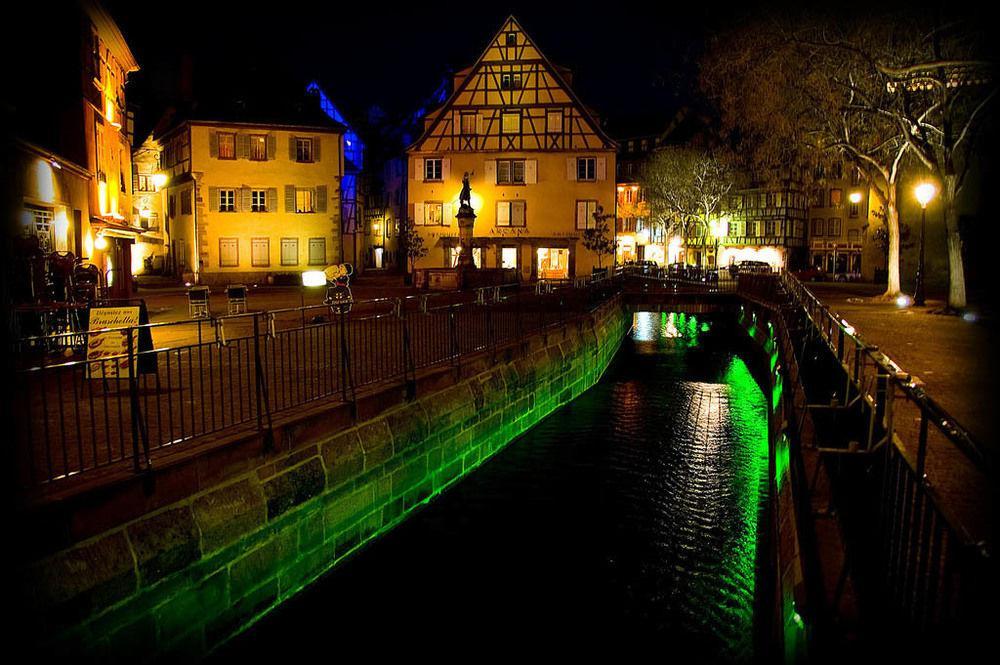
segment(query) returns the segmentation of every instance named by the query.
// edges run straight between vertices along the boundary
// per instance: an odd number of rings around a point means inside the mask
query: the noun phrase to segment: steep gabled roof
[[[552,63],[514,16],[510,15],[504,21],[475,62],[455,74],[465,74],[461,84],[456,86],[444,104],[435,110],[436,116],[431,124],[425,127],[419,138],[408,147],[408,151],[414,149],[425,140],[431,136],[445,114],[440,112],[451,107],[486,61],[492,49],[504,47],[500,40],[508,32],[516,31],[522,34],[527,44],[544,64],[550,74],[565,92],[595,134],[610,148],[617,148],[616,142],[605,132],[592,112],[579,98],[567,80],[571,70]]]

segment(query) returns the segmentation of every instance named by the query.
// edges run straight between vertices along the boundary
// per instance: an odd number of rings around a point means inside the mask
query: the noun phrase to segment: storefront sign
[[[90,379],[108,379],[129,378],[131,369],[128,356],[128,328],[134,328],[139,324],[140,306],[132,307],[103,307],[90,309],[89,334],[87,355]],[[133,343],[137,344],[137,339],[133,336]]]

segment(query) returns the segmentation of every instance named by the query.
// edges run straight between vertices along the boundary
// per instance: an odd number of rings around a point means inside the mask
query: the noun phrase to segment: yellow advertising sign
[[[139,324],[140,307],[111,307],[91,308],[90,313],[87,358],[89,362],[89,377],[93,379],[105,379],[128,378],[133,368],[129,367],[127,330],[115,330],[121,328],[133,328]],[[134,332],[133,340],[134,350],[137,350],[137,336]]]

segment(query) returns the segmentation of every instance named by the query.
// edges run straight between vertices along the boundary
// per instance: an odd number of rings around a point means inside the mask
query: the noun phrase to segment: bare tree
[[[899,265],[900,241],[897,186],[902,169],[918,160],[941,179],[947,219],[950,209],[949,244],[952,288],[949,299],[951,306],[964,306],[964,284],[953,189],[962,183],[953,156],[967,169],[968,160],[953,149],[968,150],[984,109],[994,95],[988,77],[956,78],[958,72],[983,71],[986,63],[971,56],[981,48],[981,38],[961,33],[962,20],[939,28],[921,28],[912,15],[885,13],[851,22],[839,16],[837,21],[813,14],[806,18],[763,19],[743,26],[719,40],[703,63],[703,84],[722,109],[726,126],[738,133],[747,154],[756,166],[793,165],[807,178],[814,162],[843,158],[858,169],[884,209],[888,240],[888,287],[884,296],[894,297],[900,292]],[[959,79],[976,85],[955,85]],[[949,185],[949,167],[955,176]]]
[[[582,244],[588,250],[596,253],[598,260],[598,269],[603,269],[602,256],[615,253],[617,246],[617,242],[610,230],[609,223],[615,221],[615,213],[603,213],[603,207],[598,205],[593,214],[595,222],[594,226],[583,231],[582,236]]]
[[[692,224],[703,224],[707,232],[710,221],[721,216],[725,210],[728,197],[735,185],[735,172],[729,160],[720,157],[710,151],[689,147],[665,147],[654,152],[644,166],[641,181],[651,222],[663,229],[664,243],[669,242],[668,238],[678,234],[685,243]],[[668,252],[665,245],[664,256]]]
[[[428,251],[424,244],[424,238],[417,232],[413,220],[408,218],[401,219],[400,240],[402,245],[407,259],[408,267],[408,276],[411,281],[415,269],[416,261],[427,255]]]

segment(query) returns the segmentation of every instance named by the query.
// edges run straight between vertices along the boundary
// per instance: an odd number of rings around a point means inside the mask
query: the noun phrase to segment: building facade
[[[340,186],[344,169],[343,128],[337,125],[296,125],[187,119],[154,137],[160,152],[160,165],[167,178],[165,189],[165,216],[169,237],[170,265],[175,274],[188,282],[210,284],[299,282],[301,271],[320,269],[342,260]]]
[[[142,230],[132,250],[133,275],[145,274],[162,275],[171,274],[169,247],[165,217],[167,196],[163,186],[166,176],[161,170],[159,145],[149,136],[133,153],[133,207],[132,212],[133,226]]]
[[[468,173],[476,219],[473,231],[473,259],[479,267],[516,269],[522,280],[570,278],[591,273],[591,268],[611,263],[612,257],[599,257],[584,248],[581,241],[584,230],[595,225],[594,212],[599,208],[609,213],[614,212],[616,146],[571,89],[571,72],[551,64],[513,17],[508,18],[475,64],[455,74],[452,93],[445,103],[425,116],[423,134],[408,150],[408,214],[429,252],[417,264],[418,269],[456,266],[460,247],[456,217],[463,176]]]
[[[847,168],[835,163],[831,168],[820,170],[810,191],[809,210],[809,264],[824,272],[829,279],[875,281],[878,271],[884,271],[884,257],[877,247],[876,229],[884,223],[880,217],[881,207],[873,203],[870,189],[863,182],[857,168]]]
[[[120,298],[132,295],[132,247],[142,232],[132,221],[131,117],[126,110],[126,85],[128,76],[140,68],[112,17],[96,1],[81,0],[66,7],[58,21],[46,21],[48,31],[45,49],[52,65],[42,78],[30,76],[16,89],[24,105],[15,104],[13,119],[18,128],[10,165],[14,209],[8,219],[16,220],[13,235],[29,241],[40,253],[68,252],[97,266],[110,296]]]

